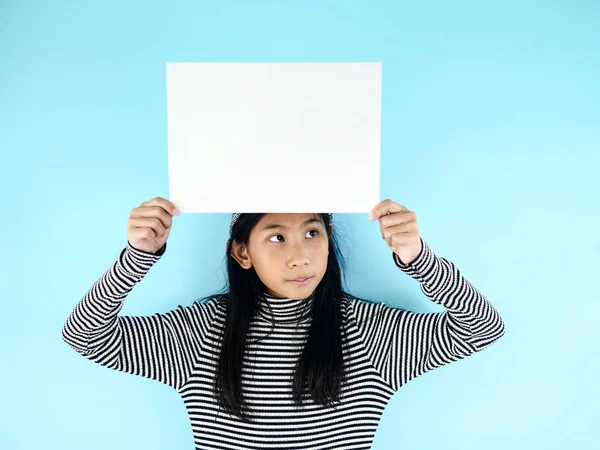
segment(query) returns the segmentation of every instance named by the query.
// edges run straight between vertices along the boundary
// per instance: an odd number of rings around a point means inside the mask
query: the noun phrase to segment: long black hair
[[[292,386],[292,396],[296,405],[301,407],[305,386],[315,403],[330,407],[339,402],[341,383],[347,381],[343,362],[342,347],[340,299],[346,295],[344,288],[345,260],[341,253],[336,231],[330,227],[331,223],[329,214],[316,214],[315,216],[323,221],[328,234],[329,252],[326,271],[314,294],[311,325],[304,348],[296,365]],[[241,370],[250,322],[256,311],[259,297],[266,292],[266,287],[253,268],[244,270],[231,255],[234,239],[238,244],[247,246],[251,231],[266,213],[243,213],[237,219],[226,247],[227,273],[228,282],[221,291],[211,296],[227,300],[227,316],[226,325],[222,336],[219,362],[213,385],[219,406],[229,413],[247,422],[255,422],[248,415],[249,409],[241,389]]]

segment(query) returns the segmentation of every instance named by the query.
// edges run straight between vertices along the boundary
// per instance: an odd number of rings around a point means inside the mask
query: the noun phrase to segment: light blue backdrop
[[[184,405],[174,390],[157,382],[104,368],[80,356],[61,339],[61,328],[74,305],[111,264],[126,243],[126,221],[132,208],[156,196],[168,198],[165,66],[166,61],[259,62],[382,62],[383,74],[381,199],[390,198],[416,212],[421,234],[437,255],[451,259],[461,271],[497,308],[505,321],[506,335],[489,349],[414,379],[393,397],[379,425],[373,449],[473,450],[598,448],[600,413],[598,346],[600,229],[598,168],[600,164],[600,7],[595,1],[507,2],[241,1],[237,2],[55,1],[4,0],[0,4],[0,129],[3,244],[2,285],[0,449],[24,449],[193,449],[193,438]],[[166,254],[129,296],[121,314],[144,315],[166,311],[218,290],[225,280],[224,257],[229,214],[177,216]],[[375,224],[364,213],[334,216],[349,259],[349,291],[358,296],[421,312],[443,310],[420,293],[418,283],[396,268]]]

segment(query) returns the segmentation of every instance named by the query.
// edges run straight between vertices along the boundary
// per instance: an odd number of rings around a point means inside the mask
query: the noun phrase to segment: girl
[[[149,316],[118,316],[126,296],[164,254],[176,209],[171,201],[158,197],[133,209],[128,222],[127,243],[111,266],[77,304],[64,325],[61,337],[75,350],[88,359],[109,368],[153,379],[173,387],[183,398],[192,426],[196,449],[370,449],[381,416],[392,394],[415,377],[484,349],[504,335],[504,323],[495,308],[461,274],[451,261],[437,256],[419,236],[415,213],[389,199],[377,204],[372,213],[399,269],[419,282],[424,295],[447,310],[437,313],[416,313],[353,297],[342,288],[339,248],[329,214],[233,214],[226,249],[229,289],[192,304]]]

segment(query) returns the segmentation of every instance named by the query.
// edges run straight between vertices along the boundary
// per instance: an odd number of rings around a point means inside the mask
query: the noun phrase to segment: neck
[[[312,308],[314,301],[314,291],[310,296],[304,299],[295,299],[279,297],[265,293],[259,298],[257,308],[257,314],[266,320],[281,323],[293,323],[309,321],[312,313]]]

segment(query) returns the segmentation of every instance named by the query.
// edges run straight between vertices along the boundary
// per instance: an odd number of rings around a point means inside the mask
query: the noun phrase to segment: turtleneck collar
[[[256,314],[269,322],[282,323],[300,323],[310,320],[312,313],[312,308],[314,301],[315,291],[307,299],[300,299],[280,298],[264,293],[259,298]]]

